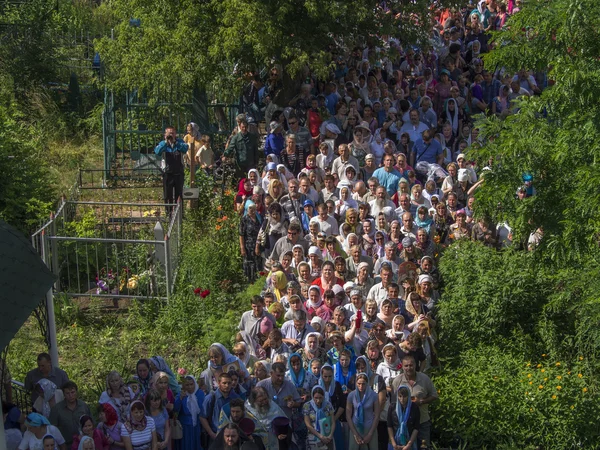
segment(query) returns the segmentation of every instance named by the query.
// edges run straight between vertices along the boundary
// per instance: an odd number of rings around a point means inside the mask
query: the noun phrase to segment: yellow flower
[[[573,409],[576,407],[573,405],[572,404],[570,408]]]
[[[534,383],[531,381],[528,383],[531,385]]]
[[[556,377],[556,379],[561,380],[562,379],[562,375],[561,377],[560,375]]]
[[[582,378],[583,376],[580,372],[578,375],[579,378]]]
[[[539,390],[540,388],[540,390],[544,388],[544,386],[543,385],[539,385],[538,388]]]
[[[568,371],[567,374],[570,375],[571,375],[571,371]]]
[[[584,387],[583,390],[584,393],[588,392],[588,388],[586,387]]]
[[[558,397],[556,395],[552,395],[552,399],[554,400]]]
[[[540,355],[543,357],[544,357],[548,356],[545,354]]]
[[[539,364],[535,367],[540,368],[543,366],[540,364]]]
[[[559,385],[560,386],[556,386],[557,391],[558,390],[561,390],[562,387]]]
[[[544,382],[548,381],[548,379],[546,376],[544,379]]]
[[[545,371],[546,370],[542,368],[541,371],[541,373],[544,373]]]
[[[581,355],[579,358],[580,362],[581,361],[584,359]]]
[[[528,378],[531,378],[532,376],[531,372],[530,374],[527,375]]]
[[[532,366],[531,365],[531,363],[529,362],[525,365],[528,367]]]
[[[558,361],[555,365],[557,366],[555,367],[560,367],[561,363],[559,362]]]
[[[529,408],[531,409],[528,411],[533,412],[533,408]]]
[[[529,395],[529,392],[526,392],[525,394],[526,396]]]

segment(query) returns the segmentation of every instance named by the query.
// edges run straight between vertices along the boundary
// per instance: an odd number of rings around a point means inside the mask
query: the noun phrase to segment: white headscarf
[[[192,129],[190,135],[196,140],[200,140],[201,138],[201,134],[199,130],[199,126],[195,123],[194,122],[190,122],[189,125],[190,125]]]
[[[188,402],[187,406],[190,413],[192,417],[193,426],[195,427],[197,423],[200,412],[200,408],[198,402],[196,394],[199,388],[197,383],[195,377],[191,375],[186,375],[185,379],[191,379],[194,383],[194,392],[191,394],[187,393]]]
[[[85,442],[89,440],[94,444],[94,450],[95,448],[95,444],[92,438],[86,435],[81,438],[81,439],[78,446],[78,450],[83,450]]]

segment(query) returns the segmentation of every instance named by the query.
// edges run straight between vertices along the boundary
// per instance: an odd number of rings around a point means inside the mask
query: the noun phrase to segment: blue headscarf
[[[407,423],[409,419],[411,410],[412,403],[411,396],[411,392],[409,387],[405,385],[399,385],[396,396],[396,413],[398,417],[399,422],[399,426],[394,437],[396,444],[403,446],[407,444],[410,439],[410,435],[408,429]],[[397,396],[401,388],[405,388],[408,392],[408,401],[405,409],[402,412],[402,406]],[[417,443],[413,441],[412,450],[417,450]]]
[[[245,217],[248,213],[249,208],[252,206],[256,206],[256,203],[249,199],[247,199],[244,206],[244,215]],[[256,211],[255,215],[258,222],[260,225],[262,222],[262,217]]]
[[[346,386],[347,388],[351,379],[356,373],[356,369],[354,359],[350,358],[350,363],[348,369],[348,374],[344,377],[343,372],[339,359],[335,364],[335,369],[334,380],[340,383],[341,387]]]
[[[367,378],[366,389],[362,399],[360,397],[360,392],[357,388],[355,391],[358,399],[358,405],[354,414],[355,418],[355,422],[357,429],[361,435],[365,435],[365,424],[364,403],[368,396],[371,389],[368,376],[365,372],[357,374],[357,379],[359,375],[363,375]]]
[[[428,233],[430,232],[430,228],[433,222],[433,220],[430,216],[428,212],[427,211],[426,217],[428,217],[424,221],[419,219],[418,212],[419,207],[417,210],[417,214],[415,216],[414,221],[418,228],[424,228]]]
[[[315,427],[317,432],[321,433],[321,426],[320,421],[328,416],[325,412],[325,408],[329,402],[329,399],[326,393],[324,395],[324,399],[321,408],[317,407],[316,403],[313,398],[316,389],[319,389],[325,391],[323,387],[318,384],[312,388],[311,393],[311,399],[310,404],[315,411],[316,415]]]
[[[311,218],[316,216],[317,214],[314,203],[311,199],[306,199],[303,204],[303,208],[309,205],[313,207],[313,211],[312,216],[309,217],[307,213],[303,210],[301,216],[302,227],[305,232],[309,232],[309,226]]]
[[[37,427],[45,425],[50,425],[50,423],[48,419],[44,416],[38,413],[30,413],[26,418],[25,425],[35,427]]]
[[[297,353],[292,353],[288,360],[288,369],[290,377],[292,382],[296,388],[301,388],[303,385],[306,378],[306,370],[303,365],[301,356]],[[297,375],[294,371],[291,362],[293,357],[298,357],[300,360],[300,370]]]

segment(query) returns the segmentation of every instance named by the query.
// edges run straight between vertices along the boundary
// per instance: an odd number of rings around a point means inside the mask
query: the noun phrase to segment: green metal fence
[[[239,105],[233,105],[208,102],[206,94],[201,91],[195,91],[185,98],[177,98],[173,92],[177,92],[176,86],[169,86],[152,93],[151,98],[166,99],[162,101],[150,102],[148,93],[136,90],[123,94],[106,91],[103,117],[104,169],[107,178],[116,173],[115,169],[127,169],[146,172],[151,171],[159,172],[159,162],[154,153],[154,148],[162,138],[166,126],[174,126],[180,136],[184,136],[188,122],[198,123],[201,134],[211,135],[213,150],[220,152],[234,125]]]

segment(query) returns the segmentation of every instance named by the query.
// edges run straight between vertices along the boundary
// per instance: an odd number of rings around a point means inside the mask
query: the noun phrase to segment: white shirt
[[[19,450],[43,450],[43,439],[38,439],[31,431],[27,430],[24,434],[21,442],[18,447]],[[44,434],[44,435],[49,434],[53,436],[58,447],[59,446],[65,444],[65,440],[58,428],[52,425],[48,425]]]

